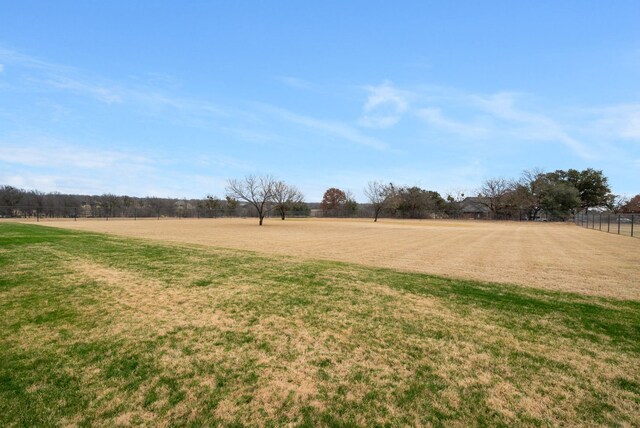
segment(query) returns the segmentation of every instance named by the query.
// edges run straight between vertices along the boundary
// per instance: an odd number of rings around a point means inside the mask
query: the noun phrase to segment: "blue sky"
[[[391,181],[435,190],[472,192],[488,177],[517,177],[523,169],[538,167],[547,170],[591,167],[604,170],[616,194],[640,193],[640,1],[472,1],[468,2],[294,1],[173,2],[115,1],[0,1],[0,183],[48,191],[189,197],[223,196],[226,179],[267,172],[298,186],[310,201],[318,201],[329,186],[351,190],[362,201],[362,189],[369,180]]]

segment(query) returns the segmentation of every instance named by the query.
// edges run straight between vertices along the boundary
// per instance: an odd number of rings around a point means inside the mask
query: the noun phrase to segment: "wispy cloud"
[[[584,159],[594,159],[592,148],[569,130],[571,126],[533,109],[522,107],[520,102],[524,95],[511,92],[502,92],[486,95],[466,93],[458,89],[429,88],[423,98],[430,106],[416,110],[416,116],[427,122],[431,126],[469,139],[488,138],[508,139],[514,142],[523,141],[557,142],[565,146],[575,155]],[[465,120],[455,119],[451,115],[447,116],[443,111],[454,111]]]
[[[0,142],[3,149],[0,153],[0,161],[12,164],[34,167],[49,167],[91,169],[102,169],[125,165],[131,167],[146,168],[155,163],[153,159],[142,155],[130,152],[90,148],[58,142],[50,140],[40,141],[36,139],[18,144],[12,143]]]
[[[123,97],[121,92],[115,88],[102,85],[89,83],[85,81],[60,76],[49,80],[45,82],[54,88],[68,90],[77,94],[85,94],[97,99],[98,100],[109,104],[114,103],[119,103],[123,101]]]
[[[280,76],[276,79],[282,83],[290,87],[297,89],[303,89],[305,90],[312,89],[314,85],[310,82],[300,78],[289,76]]]
[[[443,115],[440,109],[436,108],[424,108],[417,111],[416,115],[428,123],[433,126],[462,136],[478,138],[483,138],[488,134],[488,130],[482,126],[466,123],[448,118]]]
[[[17,65],[34,69],[38,69],[53,72],[69,72],[74,70],[74,68],[44,61],[11,49],[5,48],[0,46],[0,60],[2,60],[4,64]]]
[[[261,104],[263,110],[272,114],[281,120],[304,126],[304,127],[337,137],[353,143],[369,147],[378,150],[384,150],[389,147],[386,143],[378,139],[364,134],[357,129],[341,122],[314,118],[298,114],[288,110],[277,107]]]
[[[503,92],[488,96],[473,96],[473,100],[479,108],[488,113],[512,126],[510,130],[514,137],[525,140],[546,141],[556,141],[560,142],[569,148],[577,155],[585,159],[592,159],[593,155],[586,145],[572,136],[557,122],[548,116],[538,113],[530,112],[516,107],[515,102],[517,94]]]
[[[140,106],[147,111],[159,112],[163,109],[169,109],[191,115],[228,117],[233,113],[239,113],[238,110],[220,106],[208,100],[176,96],[166,92],[159,88],[141,84],[136,77],[133,81],[116,82],[96,76],[89,76],[85,73],[75,68],[43,61],[37,58],[8,49],[0,49],[0,59],[9,64],[14,64],[32,72],[23,74],[28,82],[59,90],[67,91],[76,95],[89,97],[108,104],[127,104],[133,106]],[[159,80],[155,78],[155,82],[168,82],[170,77],[164,76]]]
[[[373,128],[388,128],[393,126],[398,123],[403,113],[407,111],[409,104],[406,98],[406,94],[395,87],[389,82],[384,82],[383,84],[375,86],[366,86],[365,88],[369,94],[363,108],[363,113],[359,121],[360,125]]]
[[[640,104],[623,104],[621,105],[610,106],[598,109],[591,109],[590,113],[594,115],[594,127],[596,132],[613,136],[624,139],[633,140],[640,140]]]

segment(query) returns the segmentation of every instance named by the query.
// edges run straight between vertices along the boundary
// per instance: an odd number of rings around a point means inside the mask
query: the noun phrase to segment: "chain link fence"
[[[218,218],[231,217],[235,218],[252,217],[258,217],[254,208],[249,206],[241,206],[233,208],[220,208],[216,209],[204,207],[174,207],[165,205],[161,207],[104,207],[98,206],[66,207],[62,206],[45,208],[29,206],[0,206],[0,218],[27,219],[38,221],[50,219],[68,219],[76,221],[80,219],[108,220],[113,219],[156,219],[171,218],[175,219],[188,218]],[[290,218],[310,217],[312,213],[308,211],[288,211],[285,217]],[[279,212],[271,211],[267,217],[280,217]]]
[[[636,237],[640,237],[640,214],[619,214],[597,213],[583,213],[575,215],[574,221],[578,225],[587,228],[625,236]]]
[[[10,218],[33,219],[37,221],[51,219],[93,219],[100,220],[121,219],[204,218],[247,218],[257,217],[256,209],[247,204],[234,207],[210,208],[203,206],[162,204],[157,206],[118,206],[108,207],[97,205],[71,206],[37,207],[27,205],[9,206],[0,206],[0,218]],[[506,213],[497,214],[485,212],[479,213],[449,212],[440,211],[436,212],[424,210],[413,212],[383,212],[378,218],[409,219],[451,219],[527,221],[528,217],[527,211],[514,211]],[[286,211],[286,218],[373,218],[373,209],[370,204],[360,204],[357,209],[343,210],[325,210],[314,208],[298,211]],[[270,211],[266,217],[277,218],[281,216],[280,212],[276,209]],[[544,218],[537,221],[548,221]]]

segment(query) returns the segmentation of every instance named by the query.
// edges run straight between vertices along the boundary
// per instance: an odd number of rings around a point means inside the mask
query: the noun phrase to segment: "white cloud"
[[[556,141],[560,142],[569,148],[577,155],[585,159],[592,159],[593,155],[585,144],[573,137],[558,123],[549,117],[542,114],[529,112],[515,106],[516,94],[503,92],[488,96],[473,96],[472,100],[480,109],[490,114],[494,117],[507,123],[512,128],[508,131],[515,137],[526,140],[547,141]]]
[[[363,114],[359,121],[360,125],[373,128],[388,128],[393,126],[398,123],[403,113],[406,112],[409,106],[406,93],[397,89],[389,81],[377,86],[368,86],[364,88],[370,93],[363,108]]]
[[[43,61],[28,55],[12,50],[0,47],[0,59],[2,59],[5,65],[8,64],[13,64],[33,69],[45,70],[51,72],[61,72],[63,71],[68,72],[73,70],[73,68]]]
[[[34,167],[46,167],[92,169],[104,169],[116,166],[120,167],[125,165],[132,167],[141,168],[150,166],[153,162],[150,158],[133,153],[119,151],[95,149],[61,143],[46,141],[29,141],[19,144],[1,143],[3,150],[0,151],[0,161],[12,164]]]
[[[290,76],[281,76],[277,78],[277,79],[284,84],[293,88],[298,89],[303,89],[307,90],[312,88],[313,84],[303,79],[298,78]]]
[[[46,82],[51,86],[60,89],[65,89],[77,93],[86,94],[101,101],[109,104],[114,103],[118,103],[123,101],[121,93],[115,88],[102,85],[94,84],[66,77],[57,77]]]
[[[460,122],[444,117],[440,109],[436,108],[425,108],[418,110],[417,115],[431,125],[459,135],[470,137],[482,138],[488,133],[487,129],[477,125]]]
[[[631,140],[640,140],[640,104],[624,104],[622,105],[611,106],[600,109],[592,110],[596,117],[594,125],[597,132],[614,137]]]
[[[365,146],[379,150],[383,150],[388,148],[387,144],[375,138],[367,136],[358,130],[350,126],[340,122],[313,118],[297,114],[288,110],[262,104],[262,108],[266,111],[276,115],[279,119],[304,126],[311,129],[317,130],[330,135],[341,138],[350,142]]]

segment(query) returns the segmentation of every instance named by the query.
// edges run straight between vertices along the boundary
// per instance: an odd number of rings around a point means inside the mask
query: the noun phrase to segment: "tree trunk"
[[[259,225],[262,226],[263,224],[263,220],[264,216],[261,214],[259,214]]]

